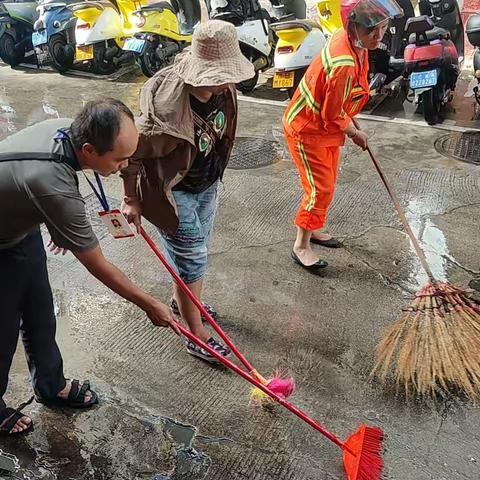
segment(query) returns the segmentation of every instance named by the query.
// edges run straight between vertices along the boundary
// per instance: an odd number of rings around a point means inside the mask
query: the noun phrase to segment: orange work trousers
[[[333,200],[340,156],[340,146],[322,147],[310,140],[306,142],[285,132],[285,136],[292,156],[298,170],[304,194],[295,219],[295,224],[305,230],[312,231],[322,228],[326,222],[328,208]]]

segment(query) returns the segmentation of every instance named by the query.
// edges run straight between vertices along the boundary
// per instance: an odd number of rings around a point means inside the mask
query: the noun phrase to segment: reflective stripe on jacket
[[[320,54],[316,56],[307,70],[284,115],[283,119],[284,127],[288,134],[295,135],[305,139],[314,139],[320,146],[339,146],[343,144],[345,138],[344,131],[353,116],[359,113],[369,98],[368,75],[368,54],[365,50],[361,59],[352,46],[344,29],[340,29],[333,34]]]

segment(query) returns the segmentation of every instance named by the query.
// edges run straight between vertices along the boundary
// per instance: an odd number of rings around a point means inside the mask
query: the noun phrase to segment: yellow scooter
[[[272,29],[278,37],[274,58],[275,72],[273,83],[273,88],[284,89],[288,91],[290,98],[292,97],[305,72],[313,59],[323,48],[329,35],[342,26],[340,11],[340,0],[322,0],[317,3],[318,23],[308,19],[298,19],[279,22],[271,25]]]
[[[133,51],[145,75],[151,76],[159,69],[173,59],[174,55],[190,43],[193,30],[200,20],[201,13],[199,0],[171,0],[171,3],[164,1],[148,5],[146,0],[85,0],[71,7],[77,19],[75,35],[76,45],[76,61],[90,61],[96,72],[106,74],[110,73],[125,60],[131,57]]]
[[[134,52],[144,74],[149,77],[153,76],[158,70],[172,62],[175,55],[191,43],[193,31],[200,22],[201,18],[201,8],[199,0],[171,0],[171,3],[163,1],[149,5],[141,5],[133,14],[134,18],[133,22],[138,29],[132,38],[128,38],[123,46],[123,50]]]
[[[128,0],[85,0],[70,6],[70,7],[77,20],[75,30],[75,62],[90,62],[95,72],[103,74],[112,73],[129,55],[132,59],[132,54],[126,55],[122,50],[125,38],[131,36],[139,29],[134,23],[135,18],[133,14],[142,5],[142,1]]]

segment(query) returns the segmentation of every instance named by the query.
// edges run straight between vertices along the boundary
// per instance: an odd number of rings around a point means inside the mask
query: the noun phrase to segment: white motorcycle
[[[253,91],[258,81],[259,73],[272,67],[275,48],[275,39],[270,27],[273,19],[266,10],[260,7],[259,3],[254,0],[248,2],[233,2],[226,0],[210,0],[208,7],[210,18],[222,20],[231,23],[236,27],[241,50],[245,57],[254,65],[255,71],[255,76],[251,79],[237,84],[237,89],[244,94]]]

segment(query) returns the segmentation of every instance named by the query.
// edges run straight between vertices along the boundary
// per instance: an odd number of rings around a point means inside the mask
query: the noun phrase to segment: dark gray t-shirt
[[[76,170],[77,163],[73,151],[57,138],[59,128],[67,128],[71,125],[72,119],[56,119],[45,121],[23,130],[0,142],[0,250],[9,248],[22,240],[27,235],[38,228],[41,223],[45,223],[54,243],[58,246],[76,252],[87,251],[97,246],[98,242],[85,211],[85,203],[79,191]],[[70,161],[67,163],[34,158],[42,157],[38,153],[47,154],[53,152],[58,155],[67,157]],[[14,159],[15,155],[28,156],[28,160],[1,161],[11,154]]]

